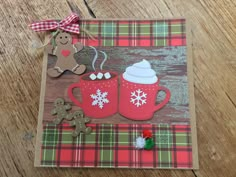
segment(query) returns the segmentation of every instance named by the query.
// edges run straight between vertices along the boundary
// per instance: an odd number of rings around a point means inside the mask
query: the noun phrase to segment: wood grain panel
[[[160,81],[160,85],[167,87],[171,92],[171,98],[168,104],[163,108],[155,113],[152,120],[146,121],[135,121],[138,123],[171,123],[171,121],[178,122],[184,121],[184,123],[189,123],[190,114],[189,113],[189,99],[188,94],[187,71],[186,47],[182,46],[177,47],[166,47],[156,48],[118,47],[98,47],[97,50],[106,52],[108,56],[108,60],[104,65],[105,70],[117,71],[121,75],[127,67],[144,59],[148,60],[151,64],[153,69],[155,70]],[[54,100],[59,97],[65,98],[66,102],[71,102],[67,94],[67,89],[72,83],[79,82],[81,76],[75,75],[68,71],[65,74],[58,78],[51,78],[47,76],[44,112],[43,120],[52,120],[52,116],[50,114]],[[78,63],[86,64],[88,68],[87,72],[93,71],[92,66],[92,61],[95,54],[91,48],[87,47],[82,51],[75,56]],[[91,123],[136,123],[132,121],[123,117],[118,113],[110,118],[98,119],[92,119]],[[48,68],[53,67],[56,61],[56,57],[49,55],[48,58]],[[102,62],[104,57],[103,55],[99,56],[95,64],[95,68],[99,70],[101,62]],[[74,95],[81,101],[81,95],[79,89],[75,89]],[[159,93],[157,99],[157,103],[164,99],[165,95],[164,93]],[[72,103],[73,107],[72,111],[79,109],[76,105]]]

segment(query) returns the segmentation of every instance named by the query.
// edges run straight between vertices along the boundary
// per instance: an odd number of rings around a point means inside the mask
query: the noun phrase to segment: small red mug
[[[112,75],[110,79],[98,80],[92,80],[89,78],[90,74],[95,73],[93,74],[98,74],[98,72],[95,72],[87,73],[81,76],[79,81],[80,82],[71,84],[68,89],[68,95],[72,102],[76,104],[78,107],[82,108],[86,116],[94,118],[104,118],[112,115],[118,112],[118,74],[114,72],[108,72]],[[82,100],[81,102],[77,100],[73,94],[73,90],[79,87]],[[99,71],[104,74],[108,71]]]
[[[159,86],[159,79],[156,83],[152,84],[141,84],[133,83],[128,81],[123,78],[123,75],[121,75],[120,87],[119,104],[119,113],[125,117],[129,119],[136,120],[147,120],[152,118],[154,113],[155,112],[160,109],[165,105],[167,104],[170,98],[170,91],[166,88],[162,86]],[[155,104],[156,102],[156,98],[159,91],[164,91],[166,94],[165,98],[162,102],[157,105]]]

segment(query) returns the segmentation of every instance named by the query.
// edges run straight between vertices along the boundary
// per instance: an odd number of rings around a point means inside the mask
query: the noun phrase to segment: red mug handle
[[[83,109],[83,107],[82,103],[75,98],[73,94],[73,89],[76,88],[80,88],[80,83],[74,83],[70,85],[68,89],[68,95],[69,97],[72,101],[73,102],[79,107]]]
[[[170,91],[168,91],[170,90],[165,87],[161,86],[160,85],[158,91],[164,91],[166,93],[166,97],[165,98],[162,102],[157,105],[155,105],[154,110],[155,111],[159,110],[160,109],[167,104],[170,99],[171,95]]]

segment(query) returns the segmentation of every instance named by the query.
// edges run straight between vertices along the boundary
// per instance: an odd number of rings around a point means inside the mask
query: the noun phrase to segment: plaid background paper
[[[90,135],[81,134],[78,138],[73,138],[71,134],[73,130],[68,124],[63,124],[56,126],[53,124],[46,124],[43,128],[43,136],[41,158],[41,166],[62,167],[101,167],[112,168],[116,167],[127,168],[191,168],[192,164],[191,133],[189,125],[172,125],[170,126],[165,124],[155,125],[118,124],[114,125],[110,124],[88,124],[92,127],[93,131]],[[137,137],[140,136],[143,129],[148,129],[152,131],[153,135],[153,139],[155,143],[155,147],[151,150],[139,150],[135,149],[134,143]]]
[[[185,19],[172,19],[168,20],[122,20],[124,21],[116,20],[98,20],[94,21],[88,20],[82,20],[80,25],[84,28],[90,31],[96,38],[96,40],[92,40],[87,37],[83,32],[81,32],[80,41],[86,46],[147,46],[153,46],[157,47],[168,46],[182,46],[186,44]]]

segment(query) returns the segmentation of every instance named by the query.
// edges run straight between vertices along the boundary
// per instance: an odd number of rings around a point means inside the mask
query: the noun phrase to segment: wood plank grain
[[[193,173],[192,171],[146,170],[115,169],[42,169],[33,167],[35,138],[24,140],[23,138],[26,133],[36,134],[36,130],[39,99],[42,64],[42,51],[38,51],[32,50],[29,46],[33,39],[40,41],[45,37],[31,31],[27,26],[31,20],[54,18],[59,19],[65,17],[70,11],[66,1],[58,1],[54,0],[48,1],[6,0],[0,2],[0,80],[1,84],[0,91],[0,115],[1,119],[0,132],[1,133],[0,140],[0,161],[1,165],[0,172],[0,176],[59,176],[67,177],[72,176],[89,176],[93,177],[116,176],[157,176],[164,177],[171,176],[176,177],[195,176],[234,177],[235,175],[236,152],[235,143],[236,131],[235,127],[236,103],[236,53],[235,49],[236,45],[236,13],[235,8],[236,2],[232,0],[207,0],[191,0],[187,1],[175,0],[160,0],[158,1],[148,0],[143,1],[127,0],[88,0],[89,5],[98,18],[162,18],[183,16],[189,17],[192,30],[193,41],[194,72],[196,105],[200,163],[200,170]],[[87,10],[83,4],[83,0],[75,0],[75,2],[81,10],[85,18],[90,18]]]
[[[147,123],[156,124],[160,123],[167,124],[175,124],[179,123],[189,124],[189,118],[179,117],[178,118],[169,116],[168,113],[169,112],[180,112],[181,115],[181,110],[176,110],[175,107],[169,107],[165,110],[163,109],[157,112],[152,119],[145,121],[133,121],[124,117],[118,113],[117,113],[112,116],[98,119],[94,118],[91,118],[91,123],[95,123],[114,124],[139,124],[149,124]],[[43,119],[44,123],[52,122],[55,117],[56,119],[56,116],[52,116],[50,113],[53,108],[54,108],[53,103],[48,103],[48,102],[44,104],[44,110]],[[70,112],[73,112],[77,110],[82,110],[79,107],[71,103],[70,103],[72,106],[72,108]],[[185,109],[187,108],[183,108],[181,109]]]
[[[118,72],[119,76],[123,73],[127,67],[144,59],[149,61],[154,71],[156,72],[161,85],[167,87],[171,93],[171,98],[168,104],[160,110],[156,112],[151,120],[145,121],[137,121],[137,123],[172,123],[172,121],[180,123],[182,119],[185,123],[189,123],[190,114],[189,113],[189,102],[187,76],[187,70],[186,47],[181,46],[177,47],[144,48],[136,47],[97,47],[97,50],[106,52],[108,59],[104,64],[104,69]],[[52,103],[59,97],[65,98],[66,102],[71,102],[70,98],[68,98],[67,89],[71,84],[79,82],[81,77],[73,74],[69,71],[58,78],[51,78],[47,76],[45,100],[44,120],[50,121],[51,119],[50,111],[52,110]],[[92,61],[95,54],[91,48],[87,47],[82,51],[75,56],[78,63],[83,63],[88,67],[87,72],[93,71],[92,66]],[[119,113],[110,118],[96,119],[92,119],[91,123],[134,123],[136,122],[122,117]],[[54,66],[56,62],[56,56],[48,55],[48,69]],[[94,67],[99,69],[104,57],[103,55],[99,55]],[[75,90],[74,95],[83,103],[79,89],[73,89]],[[158,103],[165,98],[165,94],[159,92],[157,99],[156,99]],[[76,105],[72,103],[73,107],[72,111],[76,110]]]

